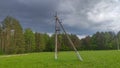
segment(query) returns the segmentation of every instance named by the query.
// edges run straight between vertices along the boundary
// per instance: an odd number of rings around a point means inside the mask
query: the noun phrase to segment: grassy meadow
[[[54,52],[48,52],[32,53],[25,54],[15,55],[1,55],[0,58],[0,68],[120,68],[120,51],[114,50],[110,50],[106,51],[79,51],[81,55],[82,56],[84,61],[82,61],[82,62],[78,60],[76,55],[75,52],[69,51],[64,52],[60,52],[58,53],[59,57],[58,55],[58,60],[55,60],[54,57]]]

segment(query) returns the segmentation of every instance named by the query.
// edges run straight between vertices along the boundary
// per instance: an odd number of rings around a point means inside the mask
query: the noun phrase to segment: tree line
[[[12,17],[8,16],[0,23],[0,54],[13,54],[26,53],[35,52],[50,51],[54,51],[54,35],[55,37],[54,33],[52,36],[50,36],[46,33],[34,32],[29,28],[23,30],[23,29],[18,20]],[[70,45],[66,39],[67,39],[64,34],[59,34],[59,41],[58,39],[59,43],[58,48],[60,50],[71,50],[69,46],[66,45]],[[75,43],[79,41],[78,37],[75,35],[71,35],[73,34],[69,35],[72,36],[70,37],[77,40],[74,40]]]
[[[81,46],[82,44],[81,48],[84,50],[116,50],[120,44],[119,41],[120,43],[120,33],[119,31],[116,35],[114,32],[97,32],[91,36],[86,36],[85,38],[81,39],[81,43],[82,41]]]
[[[50,51],[54,51],[54,45],[55,35],[50,36],[47,34],[46,33],[34,32],[29,28],[23,30],[23,29],[18,20],[12,17],[8,16],[1,22],[0,27],[0,54],[15,54],[24,53],[37,52]],[[81,39],[78,38],[77,35],[73,34],[68,34],[75,45],[75,47],[79,50],[101,50],[112,49],[116,49],[119,44],[118,42],[120,42],[119,37],[120,39],[120,33],[119,31],[116,35],[114,32],[98,32],[93,35],[91,36],[86,36],[85,38]],[[73,50],[73,49],[67,38],[64,33],[63,35],[62,33],[58,35],[58,50],[63,51],[69,51]]]

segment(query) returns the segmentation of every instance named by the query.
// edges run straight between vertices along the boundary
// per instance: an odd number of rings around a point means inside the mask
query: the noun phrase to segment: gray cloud
[[[86,33],[89,34],[93,33],[97,31],[113,31],[118,32],[120,27],[119,24],[120,18],[119,13],[120,15],[120,4],[119,6],[120,2],[119,0],[98,0],[100,1],[96,0],[73,0],[75,1],[71,0],[62,0],[65,2],[61,2],[61,4],[59,6],[59,10],[62,14],[62,12],[65,13],[70,13],[66,15],[64,14],[62,15],[66,18],[63,18],[64,24],[69,26],[72,27],[80,29],[89,31],[89,32]],[[87,31],[83,31],[85,32]],[[89,33],[90,32],[92,33]]]
[[[5,17],[9,15],[14,17],[18,19],[21,23],[21,25],[25,28],[31,27],[34,31],[43,32],[53,33],[54,31],[54,15],[57,10],[59,16],[63,23],[63,24],[68,32],[73,33],[80,35],[90,35],[96,32],[97,31],[105,31],[113,29],[111,28],[118,29],[119,27],[117,22],[119,22],[120,16],[116,16],[120,14],[118,10],[120,9],[119,0],[83,0],[1,0],[0,3],[0,21],[2,21]],[[103,17],[100,17],[100,14],[103,14]],[[112,25],[108,25],[108,21],[110,24]],[[116,7],[116,9],[114,9],[112,8]],[[112,11],[109,11],[107,10],[111,10]],[[117,27],[117,28],[114,27],[118,26]],[[107,17],[106,15],[107,13]]]
[[[35,1],[31,0],[10,0],[12,1],[6,0],[2,0],[0,3],[0,17],[1,17],[0,21],[4,20],[2,19],[9,15],[14,17],[18,19],[18,21],[19,19],[24,28],[28,28],[29,27],[33,29],[34,31],[45,32],[50,32],[52,29],[51,22],[53,22],[52,17],[54,17],[53,14],[56,10],[57,6],[57,3],[59,3],[55,0],[47,0],[49,1],[41,0],[33,0]],[[47,29],[48,28],[50,29]]]

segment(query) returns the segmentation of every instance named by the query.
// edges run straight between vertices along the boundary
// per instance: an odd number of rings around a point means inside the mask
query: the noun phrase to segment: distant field
[[[78,60],[75,53],[73,52],[59,52],[59,55],[58,60],[54,60],[54,52],[49,52],[33,53],[28,54],[14,55],[4,55],[0,56],[0,68],[120,68],[120,51],[116,51],[112,50],[114,51],[110,50],[112,51],[80,51],[81,56],[83,57],[84,61],[82,62]]]

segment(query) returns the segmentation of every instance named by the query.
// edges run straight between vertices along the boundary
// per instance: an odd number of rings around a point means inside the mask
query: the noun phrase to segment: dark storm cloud
[[[2,19],[9,15],[10,16],[12,16],[18,19],[23,27],[26,28],[32,28],[34,31],[45,32],[53,33],[54,31],[54,14],[57,10],[58,11],[58,15],[59,13],[61,20],[62,18],[64,22],[63,23],[66,28],[67,31],[68,29],[68,32],[78,34],[92,34],[92,32],[86,28],[85,28],[87,24],[83,24],[86,22],[87,22],[85,12],[86,12],[90,9],[87,7],[90,7],[93,2],[97,2],[95,1],[91,1],[91,2],[88,0],[59,0],[60,1],[56,0],[1,0],[0,5],[0,21],[4,20]],[[75,19],[77,17],[79,17],[79,21],[82,22],[83,23],[77,23],[78,20]],[[77,27],[76,29],[76,24],[81,26],[80,27],[81,28],[78,28]],[[74,17],[73,19],[75,20],[73,21],[72,22],[70,17]],[[83,13],[82,11],[81,13],[81,9],[83,10],[84,9]],[[75,10],[75,12],[74,12],[71,10]],[[72,14],[74,13],[79,13],[77,14]],[[64,7],[61,7],[62,6]],[[75,23],[75,26],[74,24]],[[79,26],[77,26],[78,27],[79,27]]]
[[[53,22],[52,17],[55,17],[53,16],[55,11],[56,11],[57,5],[58,2],[55,0],[47,0],[49,1],[41,0],[33,0],[35,1],[31,0],[1,0],[0,3],[0,17],[1,17],[0,21],[4,20],[2,19],[9,15],[10,16],[12,16],[16,18],[20,21],[24,28],[28,28],[29,27],[33,29],[35,31],[50,32],[51,30],[51,22]]]
[[[69,33],[73,33],[81,35],[90,35],[96,32],[97,31],[106,31],[107,29],[111,30],[112,28],[116,29],[120,28],[118,25],[119,25],[120,13],[119,8],[120,10],[120,1],[118,0],[0,0],[0,21],[2,21],[7,15],[12,16],[19,20],[23,28],[31,28],[34,30],[32,31],[44,32],[53,33],[54,31],[54,22],[55,24],[54,17],[56,11],[57,11],[60,18],[61,21],[62,19],[63,24],[68,31]],[[107,25],[108,21],[110,25]]]

